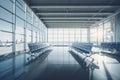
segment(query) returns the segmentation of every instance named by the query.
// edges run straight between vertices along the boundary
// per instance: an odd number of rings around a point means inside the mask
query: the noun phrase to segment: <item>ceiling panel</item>
[[[85,26],[89,27],[94,24],[95,24],[104,19],[115,13],[116,11],[120,9],[120,0],[25,0],[33,11],[34,11],[39,18],[45,23],[48,28],[55,26],[58,27],[72,26],[75,27],[75,25],[80,27],[80,26],[83,27],[87,27]],[[57,26],[58,25],[60,26]]]
[[[86,6],[91,5],[103,5],[101,6],[106,5],[120,5],[120,0],[24,0],[30,5],[63,5],[61,6],[66,5],[88,5]]]

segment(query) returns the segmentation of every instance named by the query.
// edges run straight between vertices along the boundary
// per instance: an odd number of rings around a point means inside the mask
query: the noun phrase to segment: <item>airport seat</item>
[[[28,43],[29,50],[29,54],[32,55],[26,60],[30,60],[28,61],[30,62],[36,59],[41,55],[47,51],[51,50],[52,49],[50,44],[46,43]]]
[[[70,48],[69,52],[70,52],[72,56],[76,59],[81,66],[87,70],[90,68],[93,68],[93,66],[96,68],[100,68],[97,66],[98,65],[94,63],[94,59],[89,55],[89,56],[87,55],[91,53],[91,51],[93,44],[91,43],[84,43],[74,42]]]
[[[111,54],[120,55],[120,42],[102,42],[101,45],[101,52],[104,53],[111,53],[109,54],[113,55]]]
[[[91,51],[93,44],[91,43],[84,43],[74,42],[71,47],[75,49],[79,52],[89,54]]]

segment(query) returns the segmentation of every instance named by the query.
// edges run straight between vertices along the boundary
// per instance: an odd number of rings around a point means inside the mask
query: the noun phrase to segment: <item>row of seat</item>
[[[72,48],[74,48],[82,53],[82,52],[85,53],[90,53],[93,45],[93,43],[83,43],[75,42],[73,43],[72,44]]]
[[[46,52],[47,51],[51,50],[51,45],[47,43],[28,43],[29,50],[29,54],[32,55],[26,60],[30,60],[28,62],[34,61],[36,59],[42,54]]]
[[[111,49],[109,50],[116,49],[118,51],[120,51],[120,42],[105,42],[101,43],[101,48],[104,49]]]
[[[103,42],[102,41],[101,46],[102,51],[101,52],[111,53],[115,54],[116,53],[120,53],[120,42]]]
[[[36,53],[41,51],[41,49],[46,48],[50,46],[48,43],[29,43],[28,46],[31,53]]]
[[[87,54],[89,53],[91,53],[91,50],[93,45],[92,43],[79,43],[79,42],[74,42],[71,47],[71,46],[69,51],[72,55],[78,62],[82,67],[86,69],[89,69],[89,68],[100,68],[94,63],[94,59],[90,55],[88,56]],[[86,53],[88,53],[86,54]]]

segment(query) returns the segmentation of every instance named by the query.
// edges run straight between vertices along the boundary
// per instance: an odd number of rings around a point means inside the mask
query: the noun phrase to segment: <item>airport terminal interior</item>
[[[120,0],[0,0],[0,80],[120,80]]]

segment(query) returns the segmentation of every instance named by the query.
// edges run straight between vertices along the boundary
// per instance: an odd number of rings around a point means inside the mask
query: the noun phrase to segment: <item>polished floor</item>
[[[27,58],[30,56],[26,54],[27,55],[23,54],[15,57],[16,58],[11,58],[0,63],[1,66],[0,67],[1,70],[0,71],[1,72],[0,76],[0,80],[14,80],[12,79],[19,80],[81,80],[79,79],[84,80],[88,80],[87,74],[76,61],[71,55],[68,51],[68,47],[54,47],[52,51],[51,52],[47,52],[42,55],[36,60],[35,61],[28,64],[27,62],[28,62]]]
[[[69,55],[68,48],[66,47],[54,47],[53,51],[52,52],[45,55],[44,55],[45,57],[41,63],[39,59],[35,62],[31,64],[31,66],[29,65],[27,74],[28,76],[25,75],[22,79],[22,77],[18,80],[88,80],[88,78],[86,74],[82,69],[81,67],[71,55],[70,53]]]
[[[96,54],[92,55],[92,56],[95,60],[99,67],[99,69],[97,69],[93,70],[91,74],[89,74],[85,71],[84,70],[73,57],[68,51],[70,49],[67,47],[53,47],[53,50],[45,53],[38,58],[34,61],[28,63],[28,57],[31,57],[27,54],[22,54],[6,60],[0,62],[0,80],[120,80],[120,75],[119,77],[120,71],[120,60],[119,58],[115,59],[117,58],[106,57],[102,55],[103,56]]]

